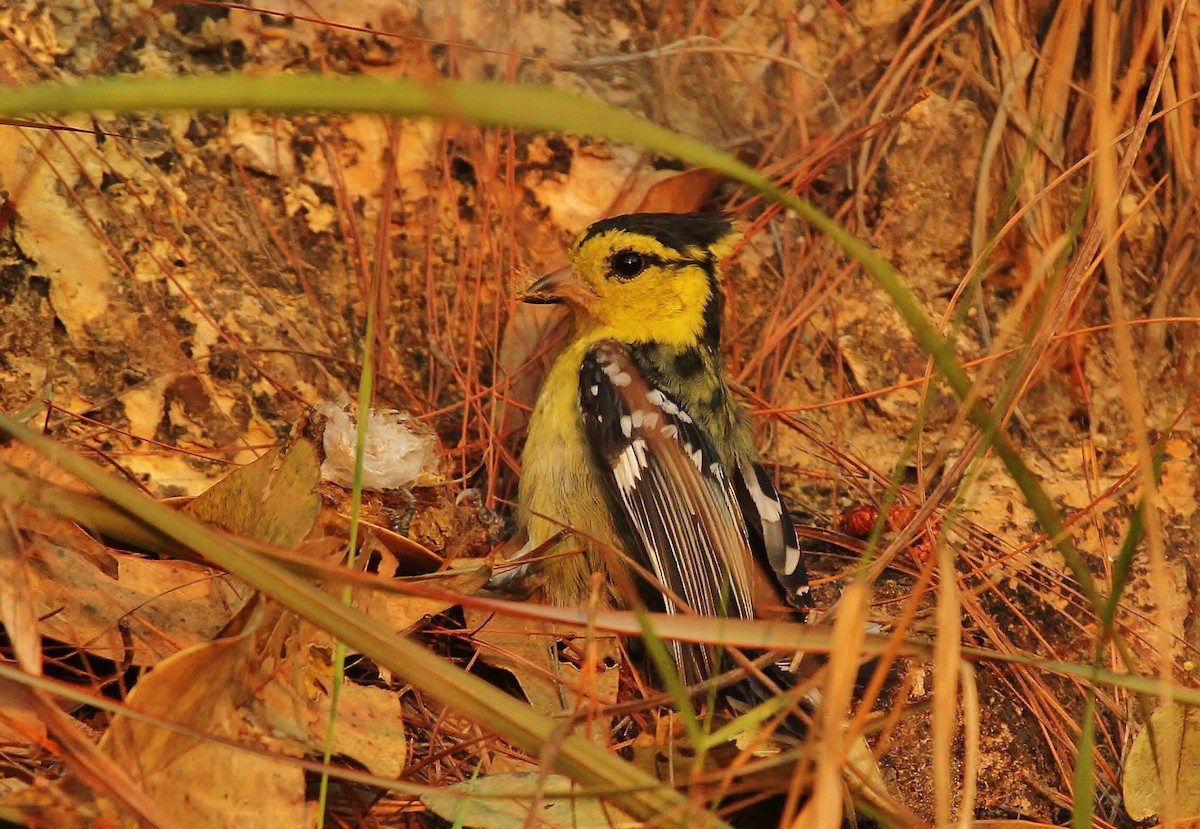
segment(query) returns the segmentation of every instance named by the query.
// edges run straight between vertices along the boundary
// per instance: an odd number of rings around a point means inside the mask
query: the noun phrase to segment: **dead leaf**
[[[180,829],[181,825],[164,809],[135,784],[127,769],[104,754],[79,722],[68,716],[47,693],[27,688],[26,698],[31,708],[45,725],[52,749],[71,773],[52,779],[38,778],[28,787],[11,789],[0,802],[5,808],[27,813],[35,819],[30,825],[63,827],[84,826],[159,827],[163,829]]]
[[[272,657],[264,665],[261,684],[254,697],[246,700],[241,712],[246,728],[275,750],[298,757],[322,754],[330,731],[330,691],[334,684],[332,657],[335,641],[327,632],[287,611],[279,609],[269,612],[258,636],[257,653]],[[331,748],[333,754],[348,758],[372,773],[384,777],[397,777],[404,768],[407,752],[403,715],[399,694],[389,689],[358,685],[343,676]]]
[[[507,393],[501,396],[493,425],[494,434],[501,435],[523,432],[544,379],[554,358],[565,342],[570,326],[569,314],[564,307],[553,305],[532,305],[522,302],[513,302],[510,307],[501,340],[501,346],[497,363],[500,375],[508,384]]]
[[[695,168],[668,175],[650,186],[635,207],[628,212],[652,212],[685,213],[697,211],[709,200],[725,177],[711,170],[704,168]]]
[[[536,772],[516,772],[491,775],[464,782],[422,795],[421,800],[432,812],[455,825],[485,829],[521,829],[530,825],[568,829],[612,829],[622,827],[637,827],[645,825],[599,797],[578,795],[579,789],[566,777]],[[536,815],[532,810],[536,803]]]
[[[456,604],[452,597],[440,598],[429,598],[408,594],[366,589],[355,591],[353,602],[355,608],[393,632],[407,632],[418,626],[427,618],[443,611]],[[471,595],[483,587],[491,576],[491,570],[483,561],[475,560],[464,572],[444,573],[429,576],[395,580],[398,585],[408,582],[418,586],[445,592],[454,595]]]
[[[273,750],[297,757],[322,753],[329,728],[329,694],[315,690],[332,687],[331,665],[306,664],[294,666],[290,677],[280,677],[263,689],[261,698],[248,707],[246,716]],[[331,753],[335,756],[353,759],[373,774],[387,778],[398,778],[404,770],[406,759],[406,735],[400,696],[395,691],[356,684],[343,679],[338,702],[337,723],[332,733]]]
[[[274,663],[262,663],[259,636],[279,632],[279,615],[272,626],[261,605],[256,605],[246,630],[235,636],[190,648],[168,658],[137,684],[126,700],[129,708],[202,732],[203,736],[181,733],[124,716],[115,716],[99,747],[123,767],[154,800],[173,814],[187,814],[189,826],[200,828],[235,825],[243,827],[303,826],[306,820],[303,771],[299,767],[255,749],[260,747],[252,734],[246,734],[240,711],[269,677]],[[236,748],[218,740],[246,743],[247,749]]]
[[[14,752],[15,746],[32,746],[43,742],[48,734],[45,723],[35,710],[30,700],[28,687],[15,681],[0,677],[0,741],[8,752]]]
[[[219,633],[248,598],[248,589],[234,579],[197,564],[173,560],[149,560],[133,555],[105,551],[103,547],[80,530],[76,546],[63,546],[40,538],[28,547],[41,634],[121,664],[151,665],[187,647],[206,642]]]
[[[367,553],[373,548],[381,547],[385,549],[394,565],[390,572],[425,573],[432,571],[442,564],[441,556],[419,543],[375,523],[360,519],[359,526],[359,537],[361,541],[360,555]],[[350,516],[338,511],[326,509],[322,510],[317,523],[321,532],[343,539],[349,539]],[[389,572],[387,568],[381,568],[380,572]]]
[[[34,675],[40,675],[42,668],[41,645],[35,609],[35,596],[24,550],[24,544],[12,511],[8,507],[0,506],[0,622],[8,636],[16,660],[23,670]]]
[[[180,733],[118,715],[100,745],[125,767],[158,803],[188,813],[190,826],[305,826],[306,805],[303,771],[283,758],[319,755],[323,751],[329,730],[332,638],[293,614],[263,601],[236,618],[240,633],[189,649],[165,660],[136,686],[127,699],[129,708],[187,726],[201,735]],[[392,690],[357,686],[344,678],[336,725],[332,732],[332,751],[381,776],[396,777],[404,768],[407,752],[400,697]]]
[[[1151,714],[1150,723],[1134,739],[1123,768],[1123,795],[1126,811],[1134,821],[1142,821],[1157,815],[1161,818],[1169,786],[1173,816],[1200,817],[1200,709],[1169,702]]]
[[[317,518],[321,502],[315,490],[319,477],[319,466],[315,446],[306,439],[299,439],[284,456],[279,446],[256,461],[235,470],[186,505],[182,511],[200,520],[239,535],[257,539],[281,547],[294,547],[307,536]]]
[[[481,647],[479,653],[484,662],[512,673],[532,707],[541,713],[556,716],[575,712],[587,706],[606,706],[615,703],[619,682],[620,651],[614,635],[590,633],[584,628],[565,624],[500,616],[484,611],[464,608],[465,624]],[[609,733],[606,717],[603,722],[594,726],[593,732],[603,741]],[[576,652],[564,658],[559,657],[560,643]]]

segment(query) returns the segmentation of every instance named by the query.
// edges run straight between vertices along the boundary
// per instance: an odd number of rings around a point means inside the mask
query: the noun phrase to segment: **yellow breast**
[[[585,340],[572,343],[559,355],[545,383],[531,419],[524,454],[519,496],[521,513],[531,546],[542,545],[564,528],[575,531],[543,554],[549,557],[544,570],[549,589],[547,596],[559,604],[581,604],[586,600],[590,574],[604,567],[610,556],[604,550],[622,546],[612,524],[604,494],[584,438],[582,421],[578,405],[578,382],[584,355],[593,343]]]

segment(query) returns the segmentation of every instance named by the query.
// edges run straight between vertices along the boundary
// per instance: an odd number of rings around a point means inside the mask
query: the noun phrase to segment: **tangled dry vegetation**
[[[235,468],[232,479],[188,510],[304,558],[310,579],[328,579],[347,537],[347,492],[327,482],[314,491],[317,460],[299,435],[320,433],[311,408],[358,393],[368,299],[377,300],[374,405],[410,412],[439,437],[436,470],[411,491],[369,495],[363,560],[378,574],[410,577],[453,566],[432,593],[357,591],[357,608],[546,711],[560,710],[566,682],[599,742],[658,775],[668,763],[693,803],[727,812],[774,795],[746,825],[838,823],[841,813],[800,795],[863,739],[879,772],[855,798],[875,821],[910,826],[964,819],[1061,824],[1090,804],[1098,827],[1195,811],[1196,713],[1174,715],[1145,676],[1197,687],[1199,258],[1200,11],[1177,0],[1146,4],[1013,2],[739,3],[273,3],[262,10],[216,5],[69,2],[0,8],[0,69],[6,85],[124,75],[318,72],[435,81],[442,78],[545,83],[605,100],[729,152],[817,204],[890,261],[971,374],[970,400],[985,400],[1068,530],[1069,543],[1048,539],[1027,498],[869,273],[799,218],[671,159],[591,138],[365,116],[210,113],[80,114],[0,125],[0,408],[157,498],[198,495]],[[521,428],[556,327],[511,299],[528,278],[560,264],[566,240],[592,220],[622,211],[730,209],[748,224],[727,291],[728,364],[810,547],[823,625],[838,619],[856,577],[870,590],[866,617],[891,638],[840,710],[819,706],[807,742],[772,766],[731,749],[714,770],[690,774],[669,709],[649,703],[637,662],[566,634],[544,671],[546,623],[501,619],[470,599],[483,580],[469,565],[501,543],[520,465]],[[464,813],[420,786],[483,785],[542,767],[421,687],[351,653],[335,726],[328,725],[336,648],[328,634],[180,550],[107,523],[115,512],[43,457],[16,441],[0,448],[5,673],[0,677],[1,813],[32,824],[306,825],[314,819],[315,765],[326,751],[360,777],[336,784],[328,814],[345,825],[437,825]],[[1185,769],[1167,806],[1153,778],[1121,793],[1129,757],[1147,767],[1145,720],[1157,708]],[[528,820],[528,802],[513,816],[465,817],[468,826]],[[1080,746],[1095,766],[1094,791],[1079,787]],[[859,668],[842,652],[813,681]],[[607,826],[614,814],[580,815],[545,821]],[[175,732],[130,715],[133,710],[179,724]],[[881,511],[888,520],[877,546],[866,541]],[[54,681],[40,691],[9,667]]]

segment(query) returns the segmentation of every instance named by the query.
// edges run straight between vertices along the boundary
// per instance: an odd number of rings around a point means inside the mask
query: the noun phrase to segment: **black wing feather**
[[[645,564],[665,590],[664,601],[667,612],[681,612],[680,603],[698,614],[753,618],[752,570],[755,561],[738,494],[705,433],[671,395],[651,384],[623,345],[608,341],[595,345],[584,358],[580,379],[579,400],[585,434],[601,473],[609,500],[624,526],[631,552],[641,554]],[[684,679],[691,685],[712,676],[720,668],[714,648],[671,641],[671,648]]]
[[[759,463],[742,461],[734,472],[734,483],[740,507],[751,536],[751,542],[762,554],[773,570],[786,599],[792,606],[805,613],[814,606],[798,537],[790,515],[766,471]]]

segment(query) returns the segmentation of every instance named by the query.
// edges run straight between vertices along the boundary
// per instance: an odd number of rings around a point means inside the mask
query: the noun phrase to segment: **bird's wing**
[[[743,517],[750,534],[751,545],[770,565],[787,601],[798,610],[805,612],[814,606],[797,533],[789,513],[768,475],[761,465],[752,461],[742,461],[733,473],[734,487]]]
[[[670,394],[650,383],[624,346],[607,340],[592,347],[584,358],[580,377],[579,400],[585,435],[601,474],[605,489],[631,553],[642,555],[643,562],[659,582],[667,612],[680,612],[680,603],[702,615],[753,618],[751,572],[756,563],[734,484],[727,476],[707,435]],[[684,678],[691,684],[716,674],[719,660],[713,648],[685,643],[669,643]]]

